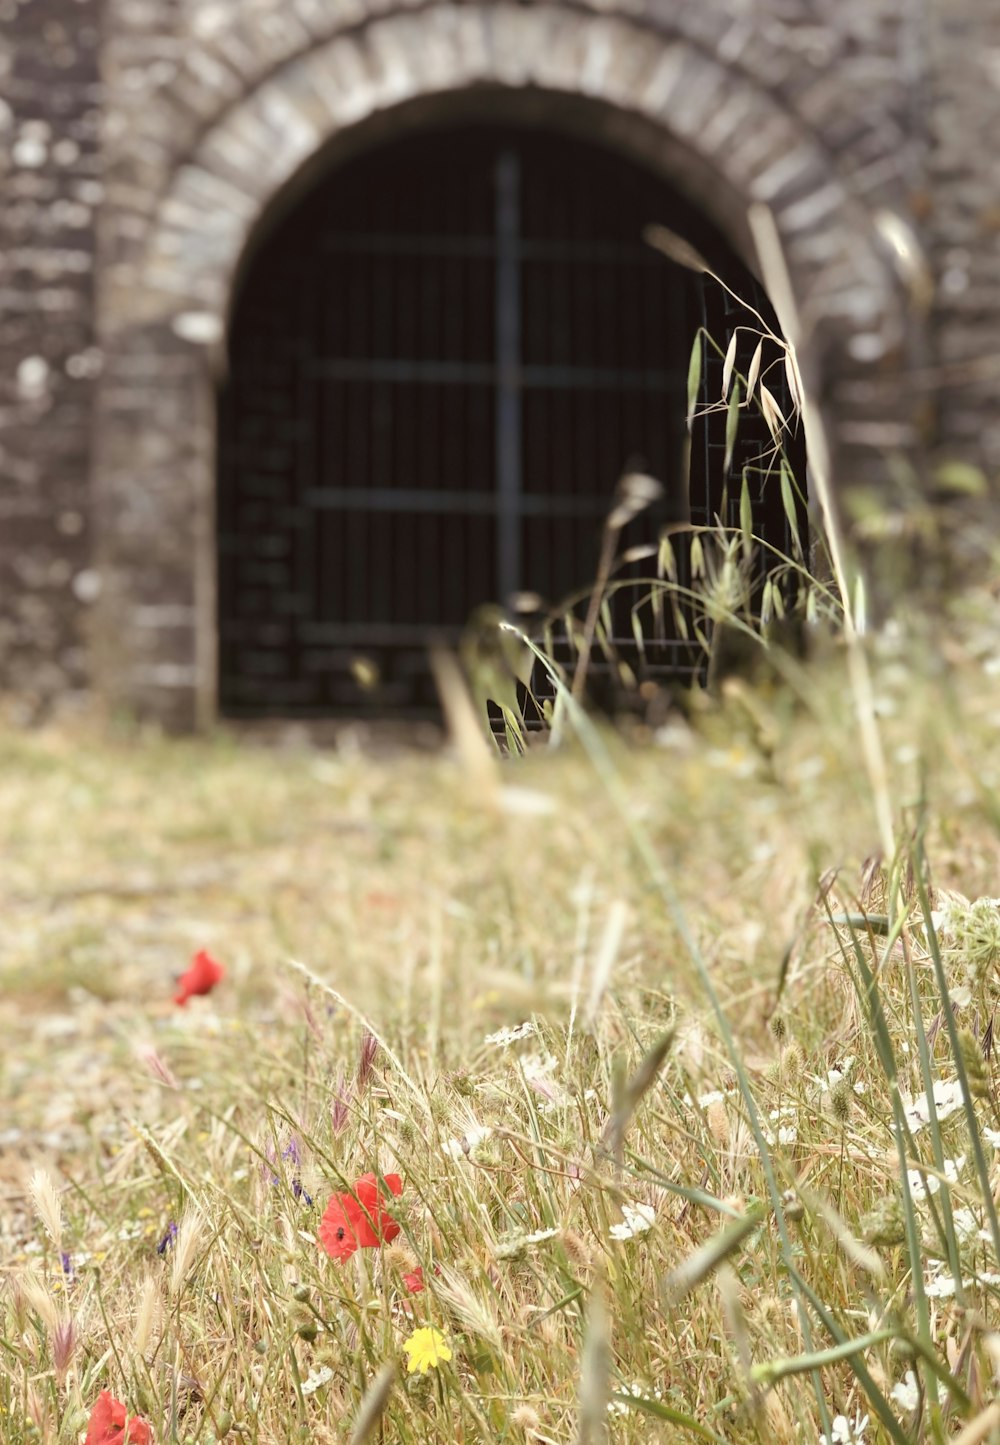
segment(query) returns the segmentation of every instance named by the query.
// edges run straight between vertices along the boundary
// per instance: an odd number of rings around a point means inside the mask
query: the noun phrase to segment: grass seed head
[[[590,1246],[578,1232],[567,1229],[562,1232],[561,1240],[568,1259],[575,1272],[581,1277],[587,1278],[594,1267],[594,1255]]]
[[[867,1244],[877,1247],[893,1247],[904,1243],[906,1239],[906,1221],[901,1200],[896,1195],[884,1197],[864,1218],[861,1223],[861,1235]]]
[[[203,1219],[197,1211],[190,1208],[179,1224],[173,1255],[170,1277],[170,1295],[179,1295],[198,1252],[203,1232]]]
[[[536,1410],[531,1405],[523,1404],[516,1407],[511,1416],[511,1424],[515,1429],[520,1431],[530,1438],[536,1434],[541,1428],[541,1420]]]
[[[63,1384],[74,1357],[79,1340],[79,1336],[73,1318],[69,1315],[58,1323],[52,1333],[52,1343],[53,1361],[58,1382]]]
[[[138,1305],[132,1343],[136,1355],[141,1358],[146,1356],[153,1333],[159,1329],[160,1317],[160,1284],[154,1276],[148,1274],[144,1279],[140,1288]]]
[[[51,1240],[55,1250],[61,1253],[63,1232],[61,1205],[58,1194],[48,1173],[39,1167],[33,1174],[28,1188],[37,1214]]]
[[[831,1092],[830,1101],[833,1114],[838,1123],[845,1126],[850,1116],[855,1096],[853,1090],[844,1079],[836,1084]]]
[[[959,1048],[969,1083],[970,1090],[974,1098],[988,1098],[990,1093],[990,1083],[989,1074],[979,1040],[970,1028],[964,1026],[958,1029],[958,1038]]]

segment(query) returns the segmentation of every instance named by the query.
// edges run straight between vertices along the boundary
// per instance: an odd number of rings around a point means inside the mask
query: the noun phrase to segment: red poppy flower
[[[93,1408],[89,1422],[85,1445],[151,1445],[152,1436],[149,1424],[137,1416],[128,1417],[125,1405],[112,1397],[111,1392],[105,1389],[100,1394]]]
[[[342,1261],[347,1259],[360,1247],[374,1247],[392,1241],[400,1232],[401,1225],[384,1209],[377,1178],[374,1174],[366,1174],[359,1179],[351,1193],[344,1192],[333,1195],[328,1204],[318,1230],[319,1243],[331,1257]],[[392,1195],[399,1196],[402,1191],[402,1180],[397,1174],[385,1175],[385,1183]]]
[[[208,994],[222,978],[225,971],[222,965],[215,960],[205,950],[196,953],[189,967],[179,980],[173,1002],[183,1006],[191,996]]]
[[[409,1294],[415,1294],[423,1291],[425,1287],[422,1267],[418,1266],[411,1272],[407,1273],[402,1276],[402,1283]]]

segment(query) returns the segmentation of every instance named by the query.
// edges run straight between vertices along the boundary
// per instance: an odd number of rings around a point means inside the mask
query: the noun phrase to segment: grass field
[[[959,637],[933,673],[897,643],[880,643],[875,700],[887,771],[876,778],[862,759],[853,695],[837,658],[775,690],[746,693],[628,741],[598,730],[486,770],[455,755],[251,745],[225,737],[182,742],[77,729],[0,733],[0,1441],[80,1441],[103,1388],[166,1441],[779,1441],[986,1440],[997,1427],[998,1226],[1000,1120],[989,1044],[1000,943],[1000,904],[962,902],[1000,893],[1000,690],[991,631]],[[175,981],[202,948],[226,968],[212,993],[174,1004]],[[899,852],[879,860],[878,790],[890,803]]]

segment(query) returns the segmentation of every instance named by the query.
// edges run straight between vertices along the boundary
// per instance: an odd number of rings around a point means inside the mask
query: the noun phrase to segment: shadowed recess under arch
[[[685,234],[739,294],[769,310],[759,287],[703,215],[661,178],[601,146],[536,127],[479,123],[407,134],[329,168],[265,227],[242,270],[231,314],[227,378],[220,398],[218,527],[220,703],[229,715],[434,711],[426,644],[434,638],[454,643],[475,609],[533,593],[542,616],[593,580],[602,528],[617,478],[628,467],[649,471],[664,485],[663,499],[626,529],[625,546],[654,542],[667,522],[710,523],[738,503],[740,470],[769,444],[763,421],[746,418],[726,489],[720,417],[695,425],[689,478],[685,456],[687,359],[700,324],[725,345],[734,324],[752,321],[716,284],[669,263],[641,241],[644,226],[657,221]],[[689,675],[699,656],[669,626],[636,654],[626,593],[613,606],[615,649],[640,676],[658,680]],[[787,526],[776,487],[754,476],[756,526],[780,546]],[[704,367],[703,397],[721,392],[718,364]],[[755,342],[743,332],[744,367]],[[596,675],[612,665],[595,656]],[[648,577],[653,562],[631,568]]]

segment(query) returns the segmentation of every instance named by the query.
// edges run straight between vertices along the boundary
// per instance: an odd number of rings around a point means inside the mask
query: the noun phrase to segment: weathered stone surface
[[[555,92],[589,101],[595,133],[659,166],[703,205],[752,261],[747,206],[760,200],[773,211],[793,291],[802,365],[841,460],[840,484],[887,492],[886,454],[959,456],[982,467],[994,486],[1000,469],[1000,425],[995,416],[1000,295],[1000,9],[989,0],[739,0],[573,0],[526,3],[497,0],[32,0],[10,11],[0,48],[0,683],[42,708],[45,697],[94,682],[122,703],[146,708],[178,726],[210,715],[213,692],[213,376],[238,263],[261,218],[305,164],[349,129],[427,99],[495,86],[519,95]]]

